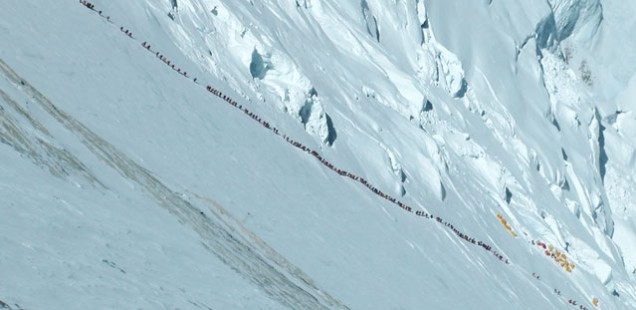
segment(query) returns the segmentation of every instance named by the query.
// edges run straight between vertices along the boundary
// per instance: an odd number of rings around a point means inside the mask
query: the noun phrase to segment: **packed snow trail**
[[[315,286],[312,280],[296,267],[278,257],[271,259],[268,252],[262,253],[258,251],[263,249],[262,245],[256,244],[236,233],[237,231],[226,225],[216,213],[214,217],[209,217],[162,183],[147,170],[130,159],[112,145],[94,133],[84,125],[61,110],[42,94],[14,71],[0,58],[0,72],[27,96],[31,98],[68,130],[78,137],[91,152],[127,179],[132,181],[144,189],[164,208],[174,215],[183,223],[189,226],[200,235],[202,243],[213,253],[226,264],[253,282],[281,304],[293,309],[349,309],[346,306]]]
[[[361,179],[355,180],[355,176],[354,175],[354,180],[364,185],[375,194],[390,201],[390,202],[395,203],[395,202],[388,198],[392,198],[392,197],[384,195],[380,195],[381,192],[375,187],[367,183],[362,183]],[[349,176],[347,172],[334,167],[331,165],[325,160],[325,162],[324,162],[317,157],[316,157],[322,164],[334,171],[342,175],[343,174],[348,177],[351,178],[352,174],[350,175]],[[268,124],[261,121],[259,117],[250,112],[247,111],[247,109],[241,109],[242,112],[259,122],[265,126],[266,128]],[[308,153],[309,153],[314,156],[316,155],[310,153],[311,150],[307,151],[307,149],[303,150],[301,145],[297,142],[291,142],[289,141],[294,141],[290,139],[286,142],[289,142],[292,146]],[[398,206],[410,213],[413,213],[412,209],[410,210],[406,209],[404,204],[400,204],[402,205],[396,203]],[[419,213],[415,212],[416,214],[414,215],[419,215],[424,214],[423,217],[427,217],[424,215],[428,215],[429,216],[428,220],[433,218],[431,214],[425,213]],[[106,19],[109,23],[107,24],[112,24],[112,21],[110,21],[110,17],[106,17],[102,15],[102,17]],[[129,31],[128,32],[127,36],[136,40]],[[230,99],[229,100],[228,104],[229,103],[233,105],[234,101]],[[286,141],[289,137],[283,136],[285,135],[277,135],[285,138]],[[187,77],[187,74],[183,73],[180,75]],[[227,96],[225,96],[224,100],[228,101]],[[163,59],[165,64],[169,61]],[[147,45],[146,49],[150,49],[149,45],[148,47]],[[446,225],[446,224],[450,225],[450,224],[442,222],[442,223]],[[175,71],[179,72],[180,70],[175,69]],[[197,85],[201,86],[201,84],[197,83]],[[220,96],[222,98],[223,98],[220,94],[216,96]],[[454,228],[446,226],[450,229]],[[191,81],[194,79],[190,79]],[[137,42],[141,43],[140,41]],[[269,129],[272,130],[273,132],[273,129]],[[423,211],[418,211],[421,212]],[[529,271],[528,274],[529,276]]]
[[[456,236],[470,244],[476,245],[487,251],[492,253],[499,261],[509,264],[509,260],[502,255],[485,242],[479,241],[462,232],[451,223],[441,218],[420,210],[413,212],[413,208],[380,190],[365,179],[343,169],[338,168],[322,157],[318,152],[307,147],[296,141],[269,124],[269,123],[217,89],[207,84],[206,90],[216,96],[222,99],[232,106],[238,109],[255,121],[276,135],[282,138],[288,143],[299,150],[308,154],[314,157],[322,164],[326,167],[344,177],[346,177],[365,186],[376,195],[392,203],[407,212],[426,219],[433,220],[452,231]],[[169,67],[183,77],[187,78],[196,84],[202,86],[198,81],[196,77],[191,77],[183,70],[170,61],[166,56],[152,48],[152,46],[149,42],[140,40],[126,27],[120,26],[120,31],[129,38],[139,42],[142,47],[147,50]],[[79,1],[85,6],[92,11],[98,13],[100,17],[115,25],[109,16],[105,16],[102,11],[96,10],[93,4],[85,1]],[[589,309],[574,299],[569,298],[568,303],[580,309]],[[555,288],[553,292],[564,299],[567,297],[562,296],[559,290]],[[540,278],[533,273],[533,277]]]
[[[407,204],[402,202],[391,196],[386,194],[364,178],[351,173],[343,169],[338,168],[325,159],[316,151],[311,149],[292,139],[285,134],[280,132],[277,128],[271,126],[268,121],[263,121],[261,117],[255,114],[248,109],[239,104],[233,99],[223,94],[220,90],[208,85],[206,87],[207,91],[220,98],[241,111],[255,121],[259,123],[294,147],[314,157],[322,164],[326,167],[342,176],[350,179],[361,184],[366,187],[376,195],[386,200],[407,212],[423,218],[433,220],[452,231],[456,236],[470,244],[475,245],[489,252],[502,262],[508,264],[509,260],[487,243],[476,239],[461,231],[449,222],[438,216],[437,217],[423,210],[418,210],[414,212],[412,207]],[[177,66],[169,60],[166,56],[152,48],[152,44],[146,41],[142,41],[133,36],[133,32],[125,26],[119,26],[120,31],[129,38],[139,42],[142,47],[154,55],[175,72],[201,86],[197,81],[196,77],[192,78],[188,76],[186,71]],[[82,4],[92,11],[98,13],[100,17],[117,26],[112,20],[110,16],[105,16],[101,10],[96,10],[94,5],[87,1],[79,0]]]

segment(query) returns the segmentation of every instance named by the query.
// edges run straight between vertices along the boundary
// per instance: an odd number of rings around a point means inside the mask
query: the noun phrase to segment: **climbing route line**
[[[211,94],[223,100],[233,107],[239,110],[254,121],[256,121],[266,129],[285,140],[288,144],[314,158],[319,161],[322,165],[343,177],[347,178],[364,186],[371,192],[398,207],[408,213],[431,222],[441,224],[462,240],[468,243],[476,246],[490,253],[503,263],[510,264],[510,261],[487,243],[476,239],[461,231],[451,223],[440,217],[423,210],[415,210],[409,205],[383,192],[366,179],[355,174],[335,166],[326,159],[318,152],[304,145],[281,132],[275,127],[265,120],[232,98],[222,92],[219,88],[209,85],[205,85],[205,89]],[[140,40],[126,27],[120,25],[119,29],[125,36],[140,43],[141,46],[178,74],[193,81],[196,85],[204,87],[199,83],[197,78],[189,76],[185,70],[183,70],[160,52],[152,47],[149,42]],[[95,5],[85,0],[78,1],[90,10],[96,13],[110,23],[117,26],[112,20],[110,16],[106,16],[102,11],[95,8]],[[568,299],[568,304],[574,306],[579,306],[578,308],[582,310],[588,310],[586,306],[580,305],[575,299]],[[506,229],[516,238],[516,233],[509,227],[504,219],[499,215],[498,217]],[[554,289],[554,293],[563,298],[559,289]],[[539,276],[534,273],[531,275],[540,281]]]
[[[485,242],[476,240],[476,239],[462,232],[449,222],[438,216],[435,216],[423,210],[418,210],[414,211],[412,207],[383,192],[366,179],[333,165],[315,150],[310,149],[299,142],[291,138],[253,112],[225,94],[220,90],[210,85],[206,85],[205,88],[211,94],[226,101],[229,105],[241,111],[247,116],[260,124],[274,134],[284,139],[288,144],[309,155],[312,156],[329,169],[344,177],[361,184],[373,193],[411,214],[424,219],[432,220],[448,228],[457,236],[468,243],[479,247],[493,254],[496,258],[505,263],[510,264],[508,260],[491,246]],[[160,60],[171,69],[182,76],[191,80],[197,85],[203,86],[197,82],[197,78],[189,76],[185,70],[183,70],[160,52],[156,50],[146,41],[141,42],[127,27],[120,26],[119,28],[122,33],[129,38],[142,43],[141,46]],[[114,24],[109,16],[105,16],[101,10],[96,10],[94,5],[83,0],[79,1],[89,9],[97,13],[109,22]]]

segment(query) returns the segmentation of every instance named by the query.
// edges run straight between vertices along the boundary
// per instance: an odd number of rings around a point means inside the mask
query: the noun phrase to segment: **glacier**
[[[0,309],[567,309],[636,309],[636,110],[636,47],[630,35],[636,32],[636,3],[599,0],[551,0],[539,2],[398,0],[394,1],[269,0],[11,1],[4,2],[0,27]]]

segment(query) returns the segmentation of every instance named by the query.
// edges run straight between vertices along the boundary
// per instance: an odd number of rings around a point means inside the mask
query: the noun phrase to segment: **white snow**
[[[0,308],[15,309],[473,309],[581,309],[593,309],[592,300],[598,298],[601,309],[636,309],[636,215],[633,204],[636,198],[636,104],[636,46],[629,35],[636,32],[634,3],[598,0],[551,0],[546,2],[381,0],[224,1],[216,0],[141,1],[93,0],[94,11],[75,1],[25,0],[5,5],[0,14],[0,274]],[[568,272],[536,242],[551,245],[577,267]],[[459,232],[493,247],[490,252],[459,237]],[[224,94],[218,97],[205,89],[208,84]],[[503,215],[515,236],[496,218]],[[310,151],[292,146],[286,138],[301,144]],[[311,150],[335,167],[327,168]],[[187,77],[165,65],[168,60]],[[423,216],[441,217],[443,224]],[[341,177],[336,168],[353,174]],[[369,187],[353,177],[368,179]],[[120,28],[133,32],[129,38]]]

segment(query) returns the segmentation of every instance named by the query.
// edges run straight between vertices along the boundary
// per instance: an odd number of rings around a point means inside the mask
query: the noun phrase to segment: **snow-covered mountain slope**
[[[88,6],[69,0],[59,2],[26,0],[6,2],[0,17],[0,309],[128,309],[567,309],[636,309],[635,117],[636,46],[628,36],[636,31],[636,4],[596,0],[550,0],[545,2],[378,0],[215,1],[203,0],[92,1]]]

